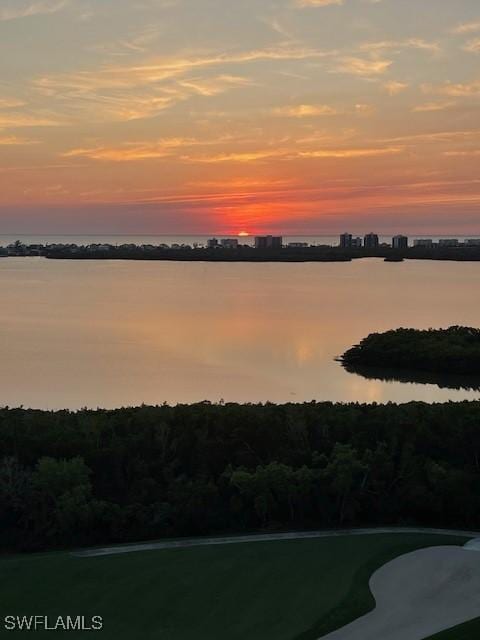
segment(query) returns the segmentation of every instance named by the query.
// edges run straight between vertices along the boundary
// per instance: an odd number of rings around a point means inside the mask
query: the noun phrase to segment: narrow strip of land
[[[400,262],[407,260],[480,261],[480,247],[431,248],[413,247],[401,250],[388,247],[380,247],[372,249],[364,248],[356,249],[325,246],[296,249],[286,247],[276,250],[262,250],[249,247],[227,250],[196,248],[164,249],[156,247],[148,251],[138,247],[126,250],[120,247],[111,247],[101,250],[84,247],[68,247],[47,250],[40,254],[49,259],[135,260],[234,262],[348,262],[364,258],[381,258],[388,262]]]
[[[104,556],[146,551],[196,547],[205,546],[277,541],[335,537],[351,535],[400,534],[413,533],[417,534],[465,536],[465,538],[480,538],[480,532],[475,531],[435,529],[431,528],[385,527],[382,528],[345,529],[264,534],[257,534],[234,536],[195,538],[189,538],[121,545],[73,551],[72,554],[79,557],[89,557]]]

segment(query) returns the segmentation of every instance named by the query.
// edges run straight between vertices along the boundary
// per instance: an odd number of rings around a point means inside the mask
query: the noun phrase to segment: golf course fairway
[[[100,632],[40,632],[43,638],[92,636],[104,639],[209,640],[315,640],[370,611],[375,604],[368,587],[368,580],[375,570],[400,555],[422,548],[441,545],[464,545],[466,537],[443,535],[405,533],[346,536],[317,539],[275,541],[150,551],[100,557],[79,557],[66,552],[26,555],[4,556],[0,559],[0,613],[2,624],[5,616],[44,615],[54,618],[70,615],[102,616],[104,627]],[[442,633],[435,640],[472,640],[478,637],[479,624],[473,621],[455,630]],[[12,631],[10,635],[21,636],[29,633]]]

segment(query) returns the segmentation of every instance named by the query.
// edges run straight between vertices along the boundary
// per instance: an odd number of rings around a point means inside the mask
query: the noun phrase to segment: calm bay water
[[[0,260],[0,294],[3,308],[0,317],[0,405],[46,408],[113,407],[129,405],[186,402],[205,400],[295,402],[317,400],[376,402],[422,400],[429,402],[480,398],[480,392],[442,389],[435,385],[368,380],[343,370],[333,359],[370,332],[405,326],[421,328],[444,327],[454,324],[480,326],[480,264],[416,261],[392,264],[373,259],[342,263],[263,264],[245,263],[228,264],[118,261],[52,261],[41,258],[4,258]]]

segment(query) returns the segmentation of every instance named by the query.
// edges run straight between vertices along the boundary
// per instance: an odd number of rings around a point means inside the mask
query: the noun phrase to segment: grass
[[[313,640],[369,611],[374,605],[368,586],[368,579],[375,569],[398,555],[424,547],[446,544],[463,544],[464,538],[422,534],[381,534],[305,540],[255,543],[144,552],[94,558],[78,558],[65,553],[38,554],[29,556],[9,556],[0,558],[0,635],[5,615],[68,615],[103,616],[105,629],[92,635],[102,640],[135,638],[164,640]],[[477,635],[443,635],[440,640],[470,640]],[[41,638],[58,638],[63,632],[41,632]],[[87,633],[69,631],[67,636],[74,638]]]
[[[436,635],[428,640],[478,640],[480,637],[480,618],[476,619]]]

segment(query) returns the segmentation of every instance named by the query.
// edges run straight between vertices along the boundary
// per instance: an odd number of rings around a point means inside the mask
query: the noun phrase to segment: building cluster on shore
[[[373,249],[380,248],[407,249],[411,246],[409,242],[409,237],[404,235],[396,235],[392,237],[391,242],[381,242],[378,234],[371,232],[362,237],[355,237],[349,233],[340,234],[339,247],[343,249]],[[459,247],[480,247],[480,238],[467,239],[463,241],[453,238],[440,238],[435,240],[431,238],[419,238],[413,240],[413,247],[433,248],[437,247],[442,248],[448,247],[452,248]],[[284,244],[282,236],[258,236],[254,238],[254,247],[259,250],[289,248],[294,249],[299,249],[317,246],[304,242],[291,242]],[[238,239],[226,238],[220,239],[212,238],[207,241],[207,249],[237,249],[241,246]]]
[[[268,249],[280,249],[284,246],[282,236],[277,236],[268,235],[264,236],[255,236],[254,243],[255,248],[263,250]],[[223,249],[238,249],[240,245],[238,238],[224,238],[219,240],[216,238],[210,238],[207,243],[207,248],[212,249],[222,248]],[[308,246],[307,242],[304,246]],[[291,247],[291,244],[287,245]]]
[[[128,255],[133,254],[137,256],[152,257],[160,253],[167,255],[171,252],[192,252],[209,251],[242,251],[242,255],[254,250],[273,254],[278,251],[296,253],[300,250],[334,251],[339,250],[343,253],[358,253],[359,249],[365,250],[369,256],[377,250],[383,255],[386,250],[406,251],[412,249],[428,251],[439,249],[480,249],[480,237],[461,240],[453,238],[416,238],[411,245],[409,239],[406,235],[396,235],[388,242],[382,241],[377,233],[370,232],[363,237],[356,237],[349,233],[341,233],[338,246],[313,244],[305,241],[292,241],[285,244],[282,236],[265,235],[255,237],[253,243],[243,244],[239,238],[209,238],[205,245],[200,243],[144,244],[126,243],[122,244],[96,243],[81,245],[71,243],[27,244],[17,241],[5,247],[0,247],[0,256],[47,256],[61,252],[72,257],[89,255],[93,257],[109,255]]]
[[[191,250],[199,247],[197,244],[192,245],[174,243],[170,245],[163,243],[158,245],[126,243],[121,244],[99,243],[94,243],[86,245],[79,245],[72,243],[25,244],[19,241],[10,244],[5,248],[0,246],[0,255],[7,256],[43,256],[51,252],[60,251],[67,251],[72,254],[80,253],[87,251],[92,254],[97,254],[119,250],[124,252],[133,251],[153,252],[159,250]]]
[[[365,235],[363,239],[360,237],[355,237],[349,233],[344,233],[340,235],[340,240],[339,247],[347,249],[359,248],[374,249],[380,247],[390,247],[394,249],[405,249],[409,248],[409,238],[404,235],[397,235],[392,238],[391,243],[383,242],[382,244],[378,235],[372,232]],[[413,240],[413,247],[433,248],[438,247],[440,248],[447,247],[453,248],[458,247],[480,247],[480,238],[465,239],[464,242],[454,238],[440,238],[437,240],[430,238],[419,238]]]

